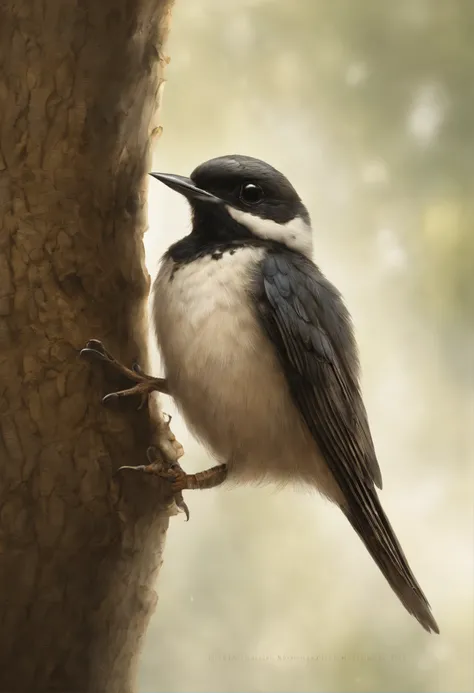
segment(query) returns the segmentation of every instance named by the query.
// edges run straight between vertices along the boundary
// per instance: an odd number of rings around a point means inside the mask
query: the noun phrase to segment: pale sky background
[[[342,292],[353,315],[361,352],[364,394],[384,480],[381,500],[441,628],[441,636],[428,635],[404,610],[342,514],[315,494],[269,488],[220,489],[185,494],[192,516],[188,524],[181,514],[171,520],[164,560],[158,586],[159,602],[146,638],[139,675],[141,693],[161,691],[470,691],[474,690],[473,656],[474,612],[474,532],[473,487],[474,437],[473,360],[460,349],[459,366],[465,375],[457,378],[441,346],[443,287],[434,279],[434,302],[418,305],[407,287],[421,273],[407,235],[415,218],[398,191],[394,159],[362,155],[344,157],[347,146],[323,116],[325,92],[310,101],[301,72],[310,70],[303,3],[290,22],[279,1],[222,3],[215,0],[177,0],[167,52],[171,57],[161,115],[164,132],[155,150],[153,169],[188,175],[201,161],[227,153],[243,153],[265,159],[285,173],[303,197],[314,222],[315,261]],[[160,256],[169,245],[190,230],[187,202],[154,180],[149,181],[149,230],[145,238],[149,271],[154,277]],[[432,146],[448,107],[438,96],[437,88],[428,84],[418,89],[401,123],[406,136],[413,138],[413,149]],[[172,428],[187,450],[182,464],[189,470],[203,469],[211,462],[176,414]],[[375,68],[356,57],[346,63],[340,77],[346,89],[360,89]],[[270,9],[288,25],[288,45],[271,46],[273,29],[258,12]],[[435,201],[434,226],[452,215],[445,198]],[[347,142],[353,141],[351,116],[339,111]],[[414,1],[412,22],[426,22],[422,2]],[[373,190],[389,189],[374,213]],[[455,241],[440,233],[444,259]],[[360,232],[362,213],[370,219],[370,235]],[[171,400],[164,399],[164,411],[175,414]],[[341,2],[341,26],[350,6]],[[451,339],[465,339],[462,325]],[[333,54],[339,56],[342,50],[334,38]],[[400,67],[400,83],[411,76]]]

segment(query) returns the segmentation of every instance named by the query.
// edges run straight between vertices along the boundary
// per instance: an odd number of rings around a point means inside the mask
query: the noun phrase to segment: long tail
[[[376,491],[371,489],[369,504],[359,505],[355,508],[343,510],[350,522],[396,594],[409,613],[413,615],[428,632],[439,633],[439,628],[431,612],[430,606],[421,588],[411,570],[409,564],[378,498]]]

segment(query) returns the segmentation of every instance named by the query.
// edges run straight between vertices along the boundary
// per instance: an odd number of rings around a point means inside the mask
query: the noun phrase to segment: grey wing
[[[260,317],[273,342],[279,346],[278,353],[293,395],[309,429],[320,446],[342,490],[352,479],[355,472],[360,479],[382,488],[382,479],[359,386],[359,363],[350,317],[338,292],[308,259],[284,253],[267,255],[263,263],[263,287]]]
[[[392,528],[380,504],[375,487],[381,487],[381,476],[358,383],[359,370],[356,347],[349,315],[337,290],[328,282],[311,261],[294,253],[282,251],[267,254],[261,265],[261,285],[257,287],[259,319],[275,347],[295,404],[311,433],[346,501],[345,507],[341,507],[390,584],[409,612],[413,614],[427,630],[437,631],[437,626],[430,612],[429,605],[409,566]]]

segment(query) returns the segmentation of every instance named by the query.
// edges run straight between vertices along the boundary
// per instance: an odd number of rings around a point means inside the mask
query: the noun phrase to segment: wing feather
[[[427,630],[439,632],[428,603],[410,568],[387,517],[380,504],[375,487],[382,487],[382,479],[359,386],[359,363],[350,317],[337,290],[330,284],[310,260],[296,253],[282,250],[268,253],[262,262],[259,283],[257,287],[259,319],[275,346],[295,404],[310,431],[345,499],[346,505],[342,509],[390,584],[409,612],[413,614]]]

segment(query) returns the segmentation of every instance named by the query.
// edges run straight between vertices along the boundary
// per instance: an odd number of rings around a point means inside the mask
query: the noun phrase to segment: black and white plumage
[[[229,480],[253,482],[268,479],[309,484],[339,505],[407,610],[415,616],[426,630],[439,632],[430,607],[411,570],[378,499],[376,488],[383,485],[359,385],[358,355],[350,318],[340,295],[312,261],[312,234],[308,212],[288,180],[271,166],[258,160],[235,155],[212,160],[195,169],[190,179],[162,174],[151,174],[189,199],[193,215],[193,232],[167,250],[153,288],[153,317],[169,388],[188,425],[220,461],[227,463]]]

